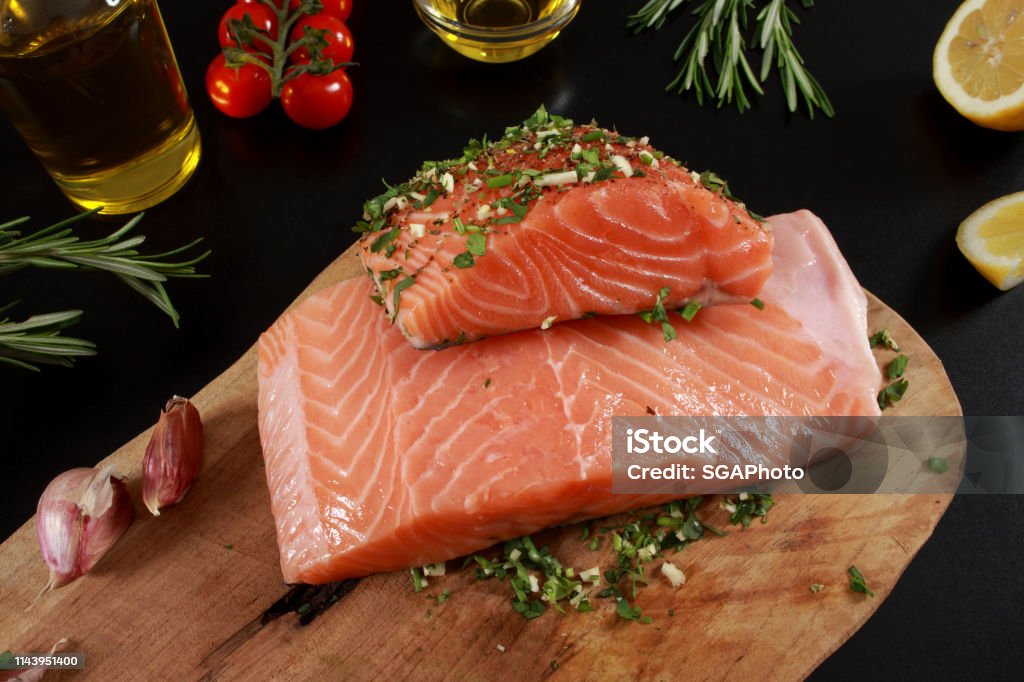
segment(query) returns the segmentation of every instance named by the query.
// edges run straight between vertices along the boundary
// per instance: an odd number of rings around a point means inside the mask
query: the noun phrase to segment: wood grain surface
[[[257,428],[256,347],[193,398],[205,421],[205,469],[184,502],[152,518],[139,502],[141,459],[151,432],[144,432],[104,460],[128,479],[138,513],[135,523],[89,575],[40,599],[25,613],[47,578],[31,519],[0,546],[0,651],[45,652],[60,638],[70,639],[64,650],[85,653],[85,670],[48,672],[46,680],[468,679],[552,678],[570,680],[627,679],[798,679],[805,676],[861,626],[887,596],[948,505],[949,495],[789,495],[780,497],[767,523],[690,545],[673,559],[686,572],[687,584],[676,590],[658,578],[640,592],[637,602],[654,621],[647,625],[621,620],[605,600],[595,600],[595,613],[546,614],[529,622],[510,609],[507,583],[479,582],[456,561],[422,593],[414,594],[408,572],[378,575],[320,590],[292,592],[282,583]],[[910,357],[910,391],[892,414],[960,415],[960,406],[938,358],[899,316],[871,296],[870,328],[888,327]],[[580,568],[610,564],[611,550],[589,552],[577,526],[538,534],[568,564]],[[351,248],[323,272],[299,298],[361,271]],[[853,563],[860,568],[877,596],[872,598],[850,591],[846,571]],[[712,498],[706,520],[724,527],[725,515]],[[295,611],[308,602],[316,608],[302,617]],[[440,606],[435,598],[445,588],[451,596]],[[819,593],[809,592],[812,582],[826,585]]]

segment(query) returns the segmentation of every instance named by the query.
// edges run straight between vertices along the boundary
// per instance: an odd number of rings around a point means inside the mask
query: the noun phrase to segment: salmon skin
[[[459,159],[427,163],[413,179],[366,203],[359,254],[389,318],[416,348],[436,348],[598,314],[628,314],[652,309],[657,302],[671,310],[695,302],[703,305],[746,302],[757,296],[771,272],[771,230],[731,196],[725,183],[712,173],[694,174],[650,146],[646,138],[632,139],[592,125],[580,126],[541,109],[521,126],[510,127],[500,141],[490,144],[472,141]]]
[[[611,494],[611,418],[616,415],[878,415],[876,394],[882,378],[867,343],[866,299],[824,225],[808,212],[775,217],[775,271],[762,292],[763,310],[747,304],[703,309],[690,323],[679,323],[679,338],[666,344],[659,329],[636,316],[600,317],[506,335],[430,353],[415,350],[369,299],[373,287],[364,279],[349,280],[313,295],[279,319],[259,340],[259,426],[284,578],[288,582],[320,583],[450,559],[538,529],[659,503],[664,497]]]

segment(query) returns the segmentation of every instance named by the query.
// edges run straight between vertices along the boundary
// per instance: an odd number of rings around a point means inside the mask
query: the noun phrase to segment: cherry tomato
[[[352,0],[322,0],[323,7],[322,14],[329,15],[344,21],[348,19],[352,11]],[[290,0],[289,8],[295,10],[301,4],[302,0]],[[247,2],[252,2],[258,0],[241,0]]]
[[[224,14],[219,25],[219,41],[222,48],[233,47],[241,47],[251,52],[270,52],[270,47],[258,39],[254,39],[251,46],[242,46],[237,43],[228,28],[228,21],[232,19],[242,20],[245,15],[249,15],[256,28],[265,31],[271,40],[277,39],[277,16],[266,4],[246,3],[232,6]]]
[[[226,66],[224,54],[219,54],[208,67],[206,75],[206,89],[213,103],[223,113],[236,118],[247,118],[262,112],[272,100],[271,79],[267,71],[253,64],[247,64],[238,69]]]
[[[328,128],[340,122],[348,113],[352,105],[353,93],[351,81],[343,70],[339,69],[327,75],[315,76],[307,73],[287,82],[282,89],[281,102],[286,113],[291,120],[301,126],[316,130]]]
[[[326,59],[331,59],[336,63],[347,62],[351,60],[354,52],[354,45],[351,33],[346,25],[342,21],[331,16],[321,14],[304,17],[296,23],[290,35],[290,43],[298,40],[304,36],[304,30],[307,26],[316,29],[326,31],[325,38],[328,44],[322,51],[322,56]],[[291,55],[291,62],[298,64],[303,64],[311,61],[310,55],[306,47],[302,47]]]

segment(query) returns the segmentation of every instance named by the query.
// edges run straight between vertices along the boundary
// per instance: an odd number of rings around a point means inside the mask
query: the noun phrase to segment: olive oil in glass
[[[533,54],[554,39],[576,14],[580,0],[413,0],[417,11],[426,24],[445,41],[447,45],[464,55],[484,62],[504,62],[513,61]]]
[[[86,210],[101,207],[104,214],[133,212],[153,205],[172,195],[192,175],[200,156],[200,139],[181,77],[155,0],[0,0],[0,106],[59,186],[72,201]]]

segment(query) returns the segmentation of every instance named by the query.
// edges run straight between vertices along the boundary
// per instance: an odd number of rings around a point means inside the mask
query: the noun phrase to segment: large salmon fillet
[[[450,559],[547,526],[610,514],[655,503],[652,496],[611,494],[611,416],[616,415],[876,415],[880,375],[867,343],[865,297],[823,224],[809,212],[774,217],[775,269],[763,292],[764,311],[747,304],[703,309],[691,323],[679,322],[679,339],[666,343],[659,328],[634,315],[588,319],[498,337],[434,352],[415,351],[369,299],[373,287],[364,279],[349,280],[314,295],[283,316],[262,336],[259,346],[259,423],[284,578],[289,582],[319,583]]]
[[[771,232],[728,193],[728,189],[714,174],[693,174],[646,143],[589,125],[581,126],[541,111],[522,126],[513,127],[494,145],[471,144],[460,159],[426,164],[415,178],[366,203],[360,255],[389,317],[416,348],[439,347],[597,314],[627,314],[651,309],[663,287],[670,291],[663,303],[668,310],[695,301],[703,305],[746,302],[757,296],[771,271]]]

